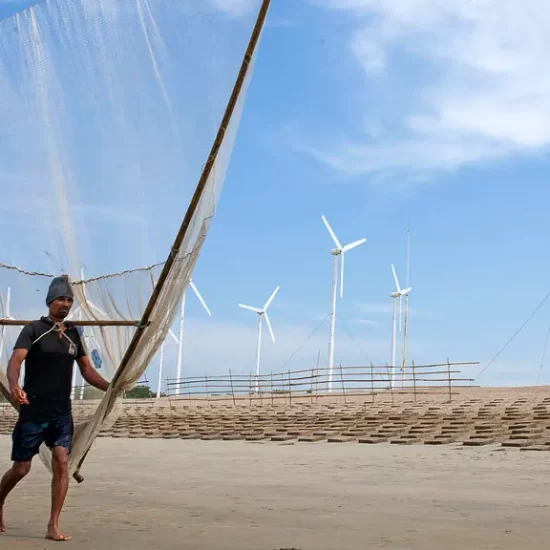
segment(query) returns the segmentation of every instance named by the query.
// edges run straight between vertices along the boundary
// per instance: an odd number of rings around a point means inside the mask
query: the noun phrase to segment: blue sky
[[[273,2],[218,211],[193,278],[214,314],[208,319],[192,295],[188,299],[184,369],[191,374],[219,371],[247,372],[254,368],[256,319],[252,313],[237,308],[238,301],[261,306],[276,285],[282,286],[270,312],[277,343],[264,339],[262,365],[267,370],[279,370],[298,347],[309,341],[290,364],[291,368],[313,367],[319,350],[327,357],[328,322],[308,341],[310,335],[330,310],[332,243],[320,217],[324,213],[343,243],[366,237],[368,242],[347,255],[344,299],[339,299],[335,361],[343,364],[382,363],[390,360],[392,261],[405,282],[406,232],[410,228],[412,247],[409,356],[418,363],[450,360],[481,361],[467,373],[475,375],[510,337],[547,293],[550,261],[546,255],[550,126],[550,78],[545,70],[549,40],[546,31],[550,10],[542,0],[473,3],[414,0],[286,0]],[[550,312],[549,302],[477,382],[486,385],[535,384],[538,376]],[[250,18],[259,2],[244,0],[211,0],[227,15]],[[0,18],[25,6],[25,1],[0,1]],[[153,260],[163,259],[171,242],[169,237],[152,247]],[[179,221],[176,208],[163,236],[167,237]],[[549,365],[544,365],[541,381],[550,382]],[[32,268],[33,257],[23,259]]]

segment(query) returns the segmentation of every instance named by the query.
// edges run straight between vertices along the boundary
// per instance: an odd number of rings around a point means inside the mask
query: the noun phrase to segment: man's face
[[[73,303],[73,299],[68,297],[59,297],[52,301],[49,306],[50,315],[57,319],[65,319],[69,313],[72,307]]]

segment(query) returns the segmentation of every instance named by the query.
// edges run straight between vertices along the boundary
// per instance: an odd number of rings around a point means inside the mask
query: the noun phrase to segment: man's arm
[[[76,360],[83,378],[91,385],[98,389],[103,391],[107,391],[109,384],[98,372],[93,366],[89,360],[88,356],[85,355],[80,357]]]
[[[21,366],[28,353],[28,349],[16,348],[9,360],[7,369],[8,387],[11,397],[16,400],[20,404],[28,404],[27,396],[20,386],[19,382],[21,370]]]

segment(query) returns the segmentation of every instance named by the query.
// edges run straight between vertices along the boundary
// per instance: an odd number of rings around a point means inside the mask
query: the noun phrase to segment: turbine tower
[[[401,301],[403,296],[407,297],[412,288],[410,287],[403,289],[401,289],[394,265],[392,264],[391,266],[396,287],[396,291],[390,294],[393,304],[393,316],[392,323],[393,327],[392,344],[392,363],[391,361],[392,372],[391,389],[394,389],[396,370],[396,334],[397,330],[396,317],[396,299],[399,299],[399,307],[400,329],[401,332],[401,324],[402,310]]]
[[[275,338],[269,318],[267,314],[267,309],[275,297],[281,287],[277,286],[272,294],[261,309],[251,306],[238,303],[239,307],[252,311],[258,314],[258,337],[257,346],[256,369],[256,394],[259,390],[260,362],[261,345],[262,333],[262,317],[264,317],[268,328],[270,332],[273,343],[275,343]]]
[[[333,373],[334,351],[335,328],[336,312],[337,288],[338,284],[338,259],[341,258],[340,267],[340,297],[343,298],[344,272],[344,253],[366,242],[366,237],[346,245],[343,247],[323,214],[322,219],[336,246],[330,253],[334,256],[333,275],[333,281],[332,285],[333,289],[332,297],[331,318],[329,345],[328,383],[328,391],[332,392],[332,379]]]
[[[405,296],[405,312],[404,325],[403,348],[402,373],[402,386],[404,386],[405,370],[406,366],[407,354],[408,324],[409,308],[409,292]],[[406,284],[408,288],[410,285],[410,229],[407,232],[407,280]]]
[[[177,340],[178,344],[178,354],[176,380],[176,389],[175,394],[180,396],[180,382],[182,366],[183,346],[183,335],[184,319],[186,295],[187,291],[182,296],[180,316],[180,321],[179,336]],[[211,316],[211,312],[194,283],[190,278],[189,284],[201,304],[209,316]],[[159,381],[162,373],[159,368]],[[160,391],[157,391],[158,396],[160,396]]]
[[[162,379],[164,359],[164,355],[165,341],[162,342],[160,350],[159,367],[156,397],[160,399],[161,391]],[[175,342],[175,343],[179,345],[179,341],[170,327],[169,334]]]

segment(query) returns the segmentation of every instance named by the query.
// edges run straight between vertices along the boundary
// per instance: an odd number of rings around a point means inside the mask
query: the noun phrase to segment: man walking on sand
[[[52,485],[51,513],[46,535],[47,540],[66,541],[71,538],[59,531],[59,518],[69,486],[68,458],[72,448],[73,422],[70,396],[71,392],[73,367],[76,360],[85,382],[105,392],[110,384],[98,373],[89,360],[77,329],[65,321],[73,304],[73,294],[67,276],[55,277],[49,287],[46,301],[49,311],[48,315],[32,322],[24,327],[19,336],[8,364],[7,372],[10,395],[20,406],[19,417],[13,432],[12,467],[4,475],[0,483],[0,533],[5,531],[3,511],[6,498],[15,486],[29,473],[33,457],[37,454],[42,443],[51,449],[53,477]],[[25,377],[22,389],[19,385],[21,366],[25,360]]]

